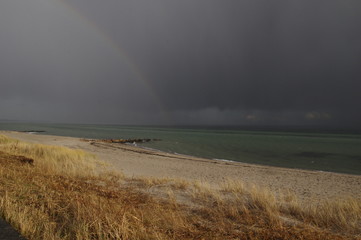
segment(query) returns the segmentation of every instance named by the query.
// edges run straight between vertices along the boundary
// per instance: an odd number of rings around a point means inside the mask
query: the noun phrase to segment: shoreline
[[[293,192],[302,200],[317,202],[321,200],[339,197],[344,197],[351,196],[361,200],[361,176],[358,175],[310,170],[287,168],[245,163],[233,161],[227,161],[201,158],[179,154],[173,154],[156,150],[126,144],[106,143],[98,143],[92,144],[83,141],[79,138],[47,135],[22,133],[10,131],[0,131],[0,133],[10,137],[24,141],[49,145],[55,145],[81,149],[94,154],[101,160],[111,165],[113,170],[122,172],[129,177],[179,178],[191,181],[202,181],[214,186],[227,179],[241,181],[247,184],[253,184],[262,187],[267,187],[274,191],[285,190],[289,190]]]
[[[320,170],[306,169],[299,168],[295,168],[276,166],[268,165],[253,163],[249,163],[240,161],[223,159],[211,158],[205,158],[189,155],[173,152],[168,152],[148,147],[143,147],[138,145],[136,146],[132,144],[125,144],[125,145],[132,147],[150,151],[151,152],[158,152],[161,154],[166,154],[178,156],[182,156],[186,161],[188,157],[190,159],[188,160],[201,159],[208,161],[217,161],[225,163],[238,165],[238,164],[243,165],[250,165],[250,167],[261,167],[277,168],[287,170],[292,170],[309,172],[322,173],[338,174],[342,175],[361,176],[361,175],[350,173],[336,172]],[[146,154],[148,153],[143,153]]]

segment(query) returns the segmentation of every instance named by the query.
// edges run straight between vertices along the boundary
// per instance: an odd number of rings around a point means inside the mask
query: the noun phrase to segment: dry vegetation
[[[225,181],[217,189],[204,183],[190,183],[184,180],[162,179],[130,179],[116,173],[95,174],[93,170],[98,164],[92,156],[80,151],[65,148],[22,143],[0,135],[0,214],[29,239],[181,239],[332,239],[361,239],[361,201],[351,198],[326,202],[316,205],[307,205],[298,203],[296,196],[288,192],[275,194],[266,189],[246,185],[237,181]]]

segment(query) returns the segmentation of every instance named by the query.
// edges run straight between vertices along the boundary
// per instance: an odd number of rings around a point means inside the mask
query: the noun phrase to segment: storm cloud
[[[259,0],[240,1],[190,0],[177,1],[171,0],[108,1],[86,0],[7,0],[0,2],[0,118],[23,120],[66,122],[135,124],[187,124],[232,125],[254,124],[271,125],[300,125],[361,126],[361,112],[358,107],[361,102],[361,3],[357,1],[316,0],[312,1],[281,0],[277,1]]]

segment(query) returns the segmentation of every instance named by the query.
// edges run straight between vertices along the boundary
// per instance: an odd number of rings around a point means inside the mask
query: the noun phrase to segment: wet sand
[[[239,180],[247,183],[270,188],[273,190],[290,190],[294,192],[303,200],[316,202],[332,198],[350,196],[361,199],[361,176],[335,173],[283,168],[249,164],[234,162],[226,162],[172,154],[121,144],[111,143],[103,143],[97,142],[92,144],[77,138],[33,134],[13,132],[0,131],[1,134],[24,141],[43,144],[64,146],[68,147],[81,149],[94,154],[101,160],[110,164],[111,168],[116,171],[121,170],[127,177],[160,177],[179,178],[193,181],[194,180],[204,181],[214,185],[226,179],[230,179]]]

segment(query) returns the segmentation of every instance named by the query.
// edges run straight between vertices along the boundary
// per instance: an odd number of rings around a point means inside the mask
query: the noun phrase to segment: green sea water
[[[138,146],[156,149],[162,151],[214,159],[275,166],[290,168],[308,169],[313,170],[345,173],[361,175],[361,135],[353,133],[317,132],[299,130],[295,131],[261,130],[215,128],[184,128],[125,126],[101,125],[52,124],[0,123],[0,130],[31,131],[29,130],[44,131],[42,134],[88,138],[111,138],[115,139],[142,138],[161,139],[157,141],[141,144]]]

